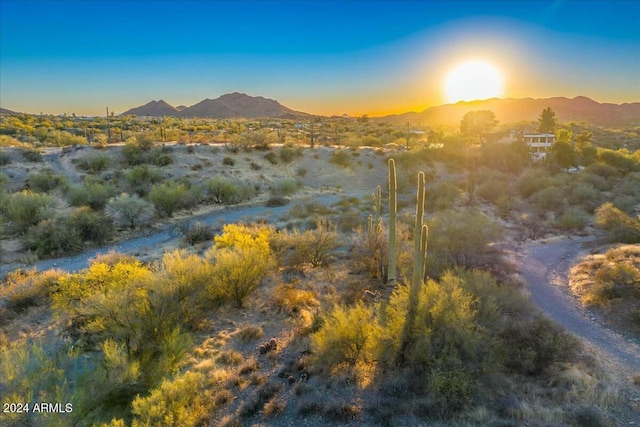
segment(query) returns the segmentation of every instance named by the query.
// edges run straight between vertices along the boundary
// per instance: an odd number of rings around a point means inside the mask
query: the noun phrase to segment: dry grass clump
[[[262,411],[261,410],[261,415],[266,418],[273,417],[282,414],[286,409],[287,404],[285,399],[281,398],[283,397],[274,396],[265,404]]]
[[[232,392],[230,390],[226,389],[222,389],[215,393],[212,398],[214,403],[215,403],[216,407],[220,407],[229,403],[233,401],[234,397]]]
[[[249,358],[251,359],[248,359],[239,367],[238,372],[239,375],[244,375],[252,373],[258,370],[259,369],[259,365],[258,361],[254,358]]]
[[[238,365],[244,360],[244,356],[239,351],[231,350],[223,350],[218,354],[216,358],[216,362],[225,365],[231,365],[233,366]]]
[[[247,326],[239,330],[233,334],[241,343],[246,343],[262,338],[264,334],[262,327],[253,325]]]
[[[301,289],[294,283],[283,283],[276,286],[271,299],[272,305],[279,311],[287,314],[291,316],[298,314],[304,309],[316,307],[320,304],[317,299],[317,295],[314,291]]]

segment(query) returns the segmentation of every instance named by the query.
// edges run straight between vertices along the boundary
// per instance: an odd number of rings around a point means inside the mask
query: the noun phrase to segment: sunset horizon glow
[[[104,115],[106,106],[117,114],[160,98],[174,106],[191,104],[233,92],[274,99],[291,109],[319,115],[377,116],[422,110],[476,95],[461,87],[464,77],[446,86],[456,65],[478,59],[496,68],[504,82],[492,81],[498,75],[485,74],[489,97],[512,98],[537,98],[586,96],[600,102],[620,103],[640,101],[640,33],[635,26],[640,19],[640,2],[631,1],[603,2],[528,2],[438,1],[368,2],[346,1],[336,2],[122,1],[1,0],[0,5],[0,106],[14,111],[51,114]]]

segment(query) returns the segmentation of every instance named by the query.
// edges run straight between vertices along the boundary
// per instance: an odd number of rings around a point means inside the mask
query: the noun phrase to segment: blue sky
[[[640,102],[640,1],[557,1],[541,2],[421,1],[290,1],[232,2],[210,1],[107,1],[0,0],[0,106],[18,111],[54,113],[101,114],[106,106],[117,112],[161,98],[174,105],[187,105],[235,91],[277,99],[291,108],[317,114],[383,114],[423,109],[444,103],[443,83],[448,71],[458,63],[473,58],[490,62],[502,71],[506,82],[503,97],[589,96],[601,102]]]

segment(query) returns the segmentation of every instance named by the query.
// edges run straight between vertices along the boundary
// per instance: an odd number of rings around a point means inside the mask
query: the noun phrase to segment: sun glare
[[[499,69],[489,63],[482,61],[468,61],[458,65],[447,74],[444,90],[447,103],[455,103],[459,101],[467,101],[487,99],[497,97],[501,97],[503,93],[503,79],[502,74]]]

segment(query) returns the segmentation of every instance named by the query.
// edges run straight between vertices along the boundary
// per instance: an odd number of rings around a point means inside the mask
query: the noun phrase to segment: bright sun
[[[502,96],[503,92],[503,80],[502,73],[494,66],[489,63],[482,61],[468,61],[458,65],[448,73],[445,83],[445,94],[447,103],[455,103],[459,101],[466,101],[479,100]]]

